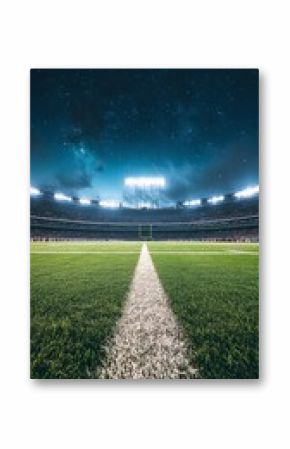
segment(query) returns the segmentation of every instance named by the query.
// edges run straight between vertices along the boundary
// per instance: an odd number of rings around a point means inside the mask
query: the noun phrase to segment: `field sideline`
[[[31,242],[31,378],[96,378],[100,366],[105,363],[105,345],[113,336],[117,322],[121,318],[143,242]],[[259,245],[247,243],[159,242],[146,242],[160,280],[169,300],[169,304],[188,344],[188,355],[193,366],[197,368],[202,378],[257,378],[259,374],[258,363],[258,281]]]

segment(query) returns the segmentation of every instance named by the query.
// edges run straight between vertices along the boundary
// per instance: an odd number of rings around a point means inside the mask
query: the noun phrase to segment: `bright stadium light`
[[[142,202],[138,203],[138,208],[141,208],[139,209],[145,208],[150,209],[152,206],[153,205],[149,202]]]
[[[185,201],[184,204],[186,206],[196,206],[201,205],[201,200],[199,199],[194,199],[196,200]]]
[[[132,204],[126,201],[122,201],[124,202],[122,204],[124,208],[129,208],[133,209],[134,207]]]
[[[30,187],[30,195],[35,196],[41,195],[41,193],[39,189],[32,187]]]
[[[253,187],[249,187],[241,191],[235,193],[234,196],[239,199],[242,198],[248,198],[257,195],[259,192],[259,185]]]
[[[166,183],[166,181],[164,177],[128,177],[126,178],[125,179],[125,186],[132,187],[142,187],[140,188],[149,187],[165,187]]]
[[[55,193],[54,195],[54,199],[60,201],[72,201],[72,198],[61,193]]]
[[[80,204],[85,205],[89,205],[91,204],[91,200],[86,198],[80,198],[79,201]]]
[[[119,201],[113,200],[101,200],[99,203],[101,207],[110,208],[118,208],[119,206]]]
[[[218,195],[220,196],[214,196],[208,199],[208,202],[211,204],[216,204],[220,202],[224,201],[224,196],[222,195]]]

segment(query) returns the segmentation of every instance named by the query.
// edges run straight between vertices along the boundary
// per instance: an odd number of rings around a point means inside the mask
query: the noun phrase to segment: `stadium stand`
[[[232,197],[221,203],[214,205],[206,204],[196,207],[178,207],[154,209],[104,208],[97,204],[81,205],[77,201],[68,202],[56,201],[52,198],[44,196],[31,197],[31,238],[35,240],[40,239],[145,239],[161,240],[168,239],[191,239],[202,240],[206,239],[227,241],[240,240],[246,240],[257,241],[259,229],[259,203],[258,196],[244,199],[236,199]]]

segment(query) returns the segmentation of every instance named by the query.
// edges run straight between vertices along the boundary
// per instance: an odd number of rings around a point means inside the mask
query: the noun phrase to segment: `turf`
[[[138,252],[134,254],[35,254],[31,254],[31,378],[94,378],[96,374],[96,369],[100,364],[104,354],[103,346],[106,340],[112,333],[117,320],[121,314],[122,308],[138,258]],[[51,244],[42,244],[37,246],[45,251]],[[37,245],[33,243],[32,252]],[[68,249],[70,244],[65,244]]]
[[[58,241],[49,243],[41,242],[31,242],[31,252],[53,252],[57,251],[62,252],[70,251],[77,252],[99,252],[135,252],[140,253],[141,244],[138,242],[115,242],[111,241],[105,242],[87,241],[69,242],[65,242]]]
[[[171,241],[167,242],[149,242],[148,246],[151,252],[157,251],[172,252],[178,251],[185,252],[207,252],[211,251],[218,252],[243,251],[258,252],[260,246],[256,243],[219,243],[211,242],[203,243],[205,242],[183,241],[184,242],[176,241],[177,242]]]
[[[104,356],[103,344],[112,334],[117,320],[120,316],[141,247],[141,242],[52,242],[31,244],[31,378],[94,378]],[[258,378],[258,244],[187,242],[150,242],[148,245],[156,267],[173,309],[191,349],[191,359],[203,378]],[[80,254],[69,254],[70,250]]]
[[[171,306],[179,322],[190,345],[192,362],[200,371],[201,377],[221,379],[226,378],[257,378],[259,374],[259,353],[258,311],[259,307],[258,294],[258,255],[237,255],[223,254],[215,256],[207,255],[180,255],[156,254],[152,253],[152,257],[164,287],[169,297]],[[168,244],[160,243],[162,245],[168,249]],[[221,251],[225,245],[220,245]],[[153,242],[150,247],[155,247]],[[211,249],[210,243],[207,247]]]

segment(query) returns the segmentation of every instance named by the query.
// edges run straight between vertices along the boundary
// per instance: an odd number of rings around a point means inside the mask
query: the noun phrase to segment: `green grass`
[[[97,367],[101,362],[104,353],[102,347],[106,339],[113,332],[115,324],[121,313],[124,300],[126,296],[138,257],[138,252],[134,254],[31,254],[31,378],[88,378],[95,377]],[[52,247],[58,245],[47,243],[48,244],[32,244],[32,250],[45,251]],[[120,248],[126,249],[128,245],[118,244]],[[70,244],[65,244],[66,249],[71,249]],[[140,248],[140,244],[136,244],[136,249]],[[95,244],[98,249],[100,244]],[[59,244],[59,250],[63,249]]]
[[[203,242],[183,241],[185,242],[175,241],[177,242],[172,241],[168,242],[149,242],[148,246],[151,252],[157,251],[172,252],[176,251],[189,252],[206,252],[210,251],[217,252],[226,252],[234,250],[237,251],[242,251],[259,252],[259,245],[256,243],[215,243],[209,242],[207,243]]]
[[[172,308],[183,329],[192,350],[192,362],[198,367],[203,378],[257,378],[259,374],[258,289],[258,255],[234,255],[224,254],[212,256],[208,255],[180,255],[156,254],[152,253],[152,257],[164,287],[169,297]],[[164,246],[164,251],[176,244],[158,243],[151,243],[149,247]],[[213,243],[203,246],[211,251]],[[228,246],[220,244],[220,249],[223,250]],[[246,251],[246,245],[237,245],[243,247]]]
[[[98,242],[94,241],[88,242],[80,241],[72,243],[73,242],[63,242],[57,241],[48,243],[40,242],[31,242],[31,251],[34,252],[53,252],[57,251],[62,252],[68,251],[69,252],[73,251],[86,252],[104,252],[135,252],[140,253],[141,244],[138,242],[115,242],[111,241],[105,242]]]
[[[103,345],[112,334],[117,320],[120,316],[141,247],[141,242],[52,242],[31,244],[31,378],[94,378],[104,356]],[[182,328],[190,346],[193,365],[198,367],[203,378],[258,378],[258,244],[250,244],[190,242],[150,242],[148,245],[161,280],[169,298],[171,306]],[[81,254],[69,254],[70,250]],[[240,255],[231,251],[242,251]],[[174,255],[174,251],[182,252]]]

